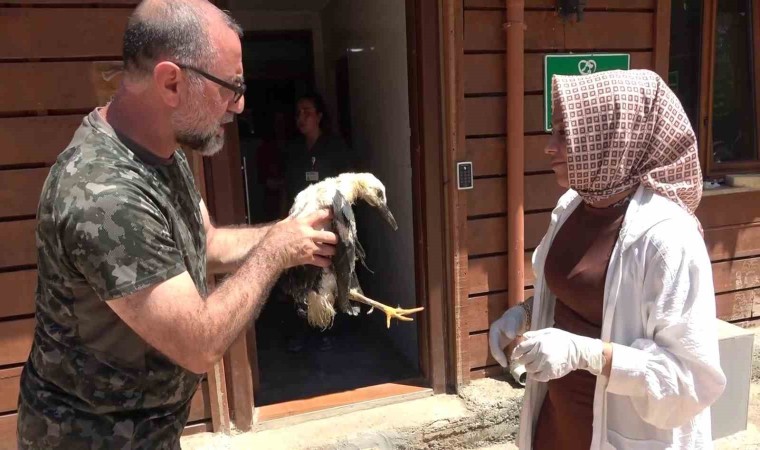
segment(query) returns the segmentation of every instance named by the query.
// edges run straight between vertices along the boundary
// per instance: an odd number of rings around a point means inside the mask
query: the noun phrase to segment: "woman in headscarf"
[[[508,361],[503,349],[518,336],[523,337],[512,354],[512,364],[523,364],[528,374],[518,442],[520,449],[712,449],[710,405],[722,394],[726,380],[719,364],[712,272],[700,225],[694,215],[702,195],[702,180],[695,135],[679,101],[658,75],[648,70],[603,72],[586,76],[555,76],[553,80],[553,133],[545,150],[560,185],[569,189],[552,212],[549,228],[533,257],[535,297],[511,309],[491,326],[489,340],[493,357],[505,368]]]

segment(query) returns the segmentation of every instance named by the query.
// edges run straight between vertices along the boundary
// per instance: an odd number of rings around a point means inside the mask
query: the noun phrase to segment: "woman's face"
[[[297,125],[300,132],[304,135],[312,135],[320,130],[320,123],[322,119],[322,113],[318,112],[314,104],[311,100],[306,99],[298,101],[296,113]]]
[[[550,161],[551,167],[555,174],[558,185],[563,188],[569,188],[569,182],[567,160],[567,151],[564,124],[562,117],[561,105],[555,103],[552,114],[552,134],[545,149],[545,154],[550,157]]]

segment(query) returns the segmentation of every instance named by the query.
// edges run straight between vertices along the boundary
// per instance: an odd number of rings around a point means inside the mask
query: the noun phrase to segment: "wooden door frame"
[[[410,157],[412,161],[416,292],[419,304],[425,308],[418,321],[418,339],[420,347],[420,368],[426,385],[436,393],[442,393],[455,388],[450,361],[456,355],[451,351],[450,338],[454,325],[454,315],[450,312],[446,234],[444,167],[442,81],[441,74],[439,4],[437,0],[406,0],[407,26],[407,46],[411,140]],[[212,158],[205,159],[203,164],[209,211],[219,225],[244,223],[245,215],[242,176],[229,176],[240,171],[240,150],[235,122],[227,131],[227,141],[224,150]],[[231,420],[237,429],[243,431],[250,430],[254,422],[254,401],[251,372],[245,333],[243,333],[226,354],[224,360]],[[393,389],[382,389],[385,397],[397,391]],[[409,385],[397,388],[400,393],[408,391]]]

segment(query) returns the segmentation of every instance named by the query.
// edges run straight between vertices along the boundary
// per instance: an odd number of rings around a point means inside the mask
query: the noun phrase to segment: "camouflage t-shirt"
[[[122,297],[188,271],[202,296],[206,295],[206,258],[205,233],[199,205],[200,199],[185,155],[178,149],[170,160],[161,160],[121,135],[117,135],[96,109],[84,119],[72,141],[51,169],[43,189],[38,210],[37,240],[39,277],[36,295],[36,327],[31,353],[22,373],[18,423],[18,435],[20,448],[100,449],[179,449],[179,439],[188,417],[190,400],[201,378],[177,365],[137,336],[109,307],[105,301]]]

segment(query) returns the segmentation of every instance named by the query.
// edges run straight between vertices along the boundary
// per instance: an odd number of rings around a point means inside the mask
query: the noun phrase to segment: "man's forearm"
[[[253,226],[217,228],[207,238],[207,266],[209,273],[215,274],[232,272],[240,266],[252,249],[256,247],[274,223],[269,223]]]
[[[220,358],[226,350],[243,330],[248,325],[252,324],[258,316],[267,299],[272,287],[281,273],[281,265],[272,252],[260,246],[255,248],[236,273],[229,278],[210,295],[206,301],[207,312],[202,316],[208,319],[208,326],[207,335],[210,339],[207,344],[210,348],[211,358]]]

